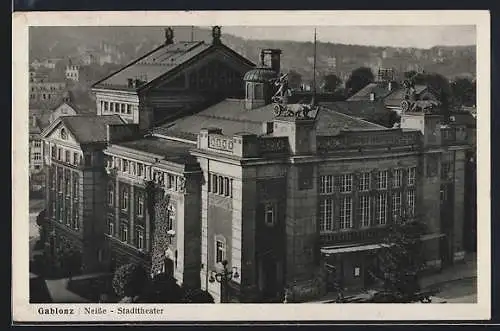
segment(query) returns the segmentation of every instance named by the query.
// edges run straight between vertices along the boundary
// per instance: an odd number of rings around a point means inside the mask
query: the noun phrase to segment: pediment
[[[62,121],[57,120],[57,123],[53,123],[55,124],[49,131],[45,132],[43,136],[48,139],[52,141],[61,142],[66,144],[75,145],[79,145],[79,143],[73,134],[68,127],[66,127]]]

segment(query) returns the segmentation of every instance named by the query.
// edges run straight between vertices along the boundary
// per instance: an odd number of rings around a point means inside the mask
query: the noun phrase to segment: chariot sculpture
[[[416,95],[415,84],[413,80],[409,79],[404,81],[403,84],[405,91],[404,99],[402,100],[400,105],[403,112],[409,111],[412,112],[422,112],[427,113],[431,112],[441,104],[437,101],[433,100],[418,100]]]
[[[283,74],[278,78],[272,81],[277,88],[277,89],[271,100],[274,103],[273,110],[275,117],[285,117],[306,118],[310,118],[309,113],[315,109],[315,107],[311,105],[307,104],[288,104],[288,99],[292,94],[292,90],[288,86],[288,74]]]

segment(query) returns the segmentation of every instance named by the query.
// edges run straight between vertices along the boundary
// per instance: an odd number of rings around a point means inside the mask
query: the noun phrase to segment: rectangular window
[[[129,165],[128,160],[123,160],[122,163],[122,171],[126,173],[127,171],[128,173]]]
[[[57,154],[57,150],[55,146],[52,146],[51,149],[51,156],[54,160],[56,158]]]
[[[40,153],[37,152],[33,154],[34,160],[37,161],[41,160],[41,153]]]
[[[37,148],[41,147],[41,141],[37,140],[35,140],[34,143],[34,147],[39,147]]]
[[[412,167],[408,169],[408,183],[407,181],[408,186],[414,186],[416,181],[416,167]]]
[[[333,225],[334,221],[333,199],[325,199],[321,201],[320,206],[320,220],[319,218],[320,231],[324,232],[333,231],[334,227]]]
[[[140,226],[139,225],[136,229],[136,247],[141,250],[144,249],[144,229]]]
[[[140,164],[139,162],[137,170],[137,175],[140,177],[142,177],[144,173],[144,168],[143,164]]]
[[[225,177],[224,180],[224,195],[226,196],[230,196],[230,182],[229,178]]]
[[[111,184],[109,185],[108,186],[108,192],[107,196],[108,202],[108,206],[114,206],[114,186],[115,185]]]
[[[104,101],[104,110],[107,111],[109,110],[109,103],[106,101]]]
[[[402,186],[403,180],[403,173],[402,169],[395,169],[393,175],[394,175],[393,182],[393,186],[394,188],[398,188]]]
[[[265,207],[265,224],[269,226],[273,226],[275,221],[275,209],[273,204],[266,204]]]
[[[214,174],[213,176],[212,174],[212,183],[211,181],[212,187],[212,192],[214,193],[218,193],[218,176]]]
[[[326,194],[333,193],[334,189],[334,176],[330,175],[325,175],[327,176],[320,176],[320,193],[322,194]]]
[[[392,213],[393,219],[397,224],[401,219],[401,201],[402,203],[401,196],[401,192],[395,192],[392,197]]]
[[[388,177],[388,170],[378,171],[377,183],[377,187],[380,191],[381,190],[387,189]]]
[[[63,152],[61,148],[58,148],[58,152],[57,157],[58,161],[62,161],[62,156]]]
[[[166,228],[167,231],[172,230],[173,230],[174,227],[173,226],[175,222],[175,216],[176,218],[175,209],[171,207],[170,207],[168,211],[167,225]]]
[[[387,201],[387,197],[386,193],[380,193],[376,198],[375,212],[375,216],[376,222],[378,225],[382,225],[386,224]]]
[[[134,162],[130,162],[130,172],[132,175],[136,175],[136,163]]]
[[[368,191],[370,188],[370,181],[371,177],[369,172],[365,172],[360,174],[359,183],[359,191]]]
[[[342,174],[344,175],[340,175],[340,192],[343,193],[348,193],[352,191],[352,178],[353,178],[352,174]]]
[[[129,200],[128,191],[127,189],[123,189],[122,191],[121,202],[121,206],[120,206],[122,210],[128,210],[128,198]]]
[[[115,104],[112,102],[110,102],[110,111],[113,112],[115,111]]]
[[[217,239],[219,240],[216,240],[216,263],[220,263],[225,260],[226,251],[225,242],[225,241],[221,239]]]
[[[175,182],[175,177],[172,175],[168,174],[166,175],[167,177],[167,187],[168,189],[172,189],[175,185],[174,186]]]
[[[131,114],[131,108],[132,108],[130,104],[128,104],[126,105],[127,109],[126,113],[127,111],[127,114]]]
[[[121,104],[120,107],[121,107],[121,111],[120,112],[124,114],[126,112],[125,109],[125,104]]]
[[[408,190],[407,193],[407,215],[411,217],[415,215],[415,191],[413,190]]]
[[[74,165],[78,165],[79,157],[78,153],[74,152],[73,155],[73,163]]]
[[[66,150],[65,153],[65,162],[70,163],[71,163],[70,152],[71,151]]]
[[[218,190],[218,194],[223,195],[224,195],[224,178],[222,176],[218,176],[218,183],[219,187]]]
[[[108,217],[108,235],[113,236],[115,235],[114,225],[114,221],[113,217]]]
[[[126,223],[122,223],[120,229],[120,240],[123,242],[128,242],[128,224]]]
[[[370,196],[365,195],[361,195],[359,199],[359,217],[361,225],[361,227],[369,227],[370,225],[370,203],[371,201]]]
[[[349,196],[344,196],[346,197],[342,197],[341,201],[340,210],[340,219],[339,228],[342,229],[347,229],[352,227],[352,198]]]
[[[144,198],[142,194],[140,194],[138,195],[137,208],[137,215],[141,217],[144,215]]]

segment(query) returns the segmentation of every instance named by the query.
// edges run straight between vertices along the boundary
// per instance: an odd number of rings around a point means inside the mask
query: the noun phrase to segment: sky
[[[430,48],[434,46],[445,46],[476,45],[476,29],[474,25],[454,26],[444,26],[327,26],[317,27],[317,41],[347,44],[366,45],[373,46]],[[249,27],[239,26],[223,26],[223,32],[241,37],[246,39],[275,40],[313,41],[314,27],[299,26],[290,26],[282,27],[278,26],[268,27],[253,26]]]

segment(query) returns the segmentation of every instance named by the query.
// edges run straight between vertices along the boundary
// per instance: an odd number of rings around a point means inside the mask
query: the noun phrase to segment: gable
[[[212,48],[212,49],[201,55],[185,63],[178,68],[159,78],[155,81],[151,82],[150,88],[165,90],[183,90],[188,89],[193,90],[243,89],[243,77],[245,73],[253,67],[253,66],[243,60],[233,52],[229,52],[222,48]]]
[[[74,146],[79,146],[79,143],[72,132],[63,124],[64,123],[59,121],[48,133],[44,134],[45,137],[50,140],[56,142]]]

